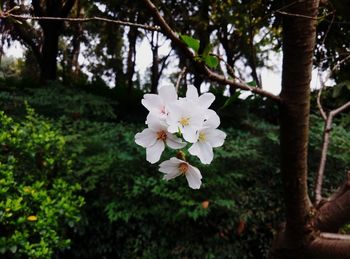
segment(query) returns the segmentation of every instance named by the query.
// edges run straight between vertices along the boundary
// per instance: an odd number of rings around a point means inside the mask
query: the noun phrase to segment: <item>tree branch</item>
[[[328,200],[323,200],[319,205],[319,210],[318,208],[315,224],[317,228],[321,231],[325,231],[334,233],[338,232],[339,228],[341,227],[349,221],[350,209],[350,171],[347,172],[347,178],[341,187],[331,196],[330,196]]]
[[[321,152],[321,156],[318,171],[316,176],[315,193],[315,203],[316,205],[321,201],[322,197],[322,187],[325,168],[327,156],[328,148],[330,140],[330,134],[332,127],[333,118],[338,114],[350,107],[350,101],[344,104],[338,108],[329,112],[328,117],[326,114],[322,106],[321,101],[321,97],[322,89],[325,88],[325,82],[328,81],[334,72],[336,70],[340,68],[340,65],[347,61],[350,57],[350,55],[348,55],[334,66],[328,74],[325,80],[322,80],[321,76],[319,76],[321,85],[320,89],[317,96],[317,103],[320,113],[322,117],[325,121],[322,146]],[[320,75],[320,71],[319,74]]]
[[[161,29],[160,28],[156,26],[152,26],[124,21],[108,19],[108,18],[97,17],[83,18],[72,18],[66,17],[68,18],[60,17],[53,17],[37,16],[19,15],[11,14],[13,13],[0,12],[0,19],[5,19],[11,17],[20,20],[39,20],[37,21],[46,20],[58,21],[77,22],[84,22],[97,21],[101,21],[111,23],[124,26],[135,27],[151,31],[158,31]]]
[[[181,80],[185,74],[187,69],[187,67],[183,67],[183,68],[180,73],[177,80],[175,90],[176,88],[176,92],[178,93]]]
[[[224,76],[212,71],[207,67],[206,67],[204,63],[196,60],[194,54],[190,51],[186,45],[171,28],[159,12],[153,3],[149,0],[143,0],[149,10],[159,25],[163,34],[167,36],[180,50],[183,55],[191,60],[194,64],[195,68],[197,72],[206,76],[209,80],[214,81],[220,84],[224,85],[228,85],[232,87],[241,89],[242,90],[246,90],[262,96],[267,97],[279,103],[281,102],[281,98],[269,92],[263,90],[259,88],[252,87],[248,85],[243,83],[228,79]]]
[[[321,233],[319,237],[315,238],[308,247],[308,254],[311,258],[324,259],[330,259],[328,258],[337,259],[345,259],[349,258],[350,244],[350,236],[345,235],[341,235],[326,233]]]

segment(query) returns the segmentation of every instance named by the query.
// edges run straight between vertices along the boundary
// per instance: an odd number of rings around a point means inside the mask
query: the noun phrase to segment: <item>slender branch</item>
[[[323,181],[326,162],[329,143],[330,141],[330,133],[332,129],[333,118],[338,114],[342,112],[350,107],[350,101],[349,101],[338,108],[329,112],[328,117],[326,114],[322,106],[321,101],[321,96],[322,90],[325,86],[325,82],[329,79],[334,72],[340,68],[340,65],[350,59],[350,55],[349,55],[335,65],[328,74],[324,82],[320,76],[321,87],[318,93],[317,100],[317,104],[320,111],[322,117],[325,121],[322,146],[321,152],[321,156],[318,171],[316,176],[315,193],[315,200],[316,206],[322,199],[322,187]]]
[[[320,237],[325,238],[323,239],[336,240],[345,240],[350,241],[350,235],[337,234],[331,233],[320,233]]]
[[[333,117],[342,112],[348,108],[350,107],[350,101],[349,101],[343,105],[335,110],[334,109],[331,113]]]
[[[187,68],[186,66],[184,67],[183,68],[180,73],[177,80],[176,86],[175,88],[177,93],[179,90],[179,88],[181,80],[186,72]]]
[[[189,50],[187,46],[178,36],[171,28],[162,16],[151,0],[143,0],[149,10],[159,25],[163,34],[167,36],[179,49],[185,57],[189,58],[194,64],[196,71],[206,76],[209,80],[214,81],[220,84],[224,85],[228,85],[232,87],[253,92],[262,96],[267,97],[279,103],[282,101],[280,97],[259,88],[252,87],[244,83],[238,82],[232,79],[228,79],[224,76],[212,71],[202,62],[196,61],[193,53]]]
[[[71,22],[85,22],[96,21],[100,21],[117,24],[118,25],[140,28],[151,31],[159,31],[160,29],[159,27],[155,26],[146,25],[142,24],[129,22],[125,21],[116,20],[105,18],[100,17],[80,18],[72,18],[66,17],[68,18],[60,17],[50,17],[40,16],[18,15],[6,12],[0,12],[0,19],[5,19],[10,17],[15,19],[22,20],[39,20],[37,21],[44,20],[62,21]]]
[[[315,187],[315,203],[317,204],[321,201],[322,197],[322,187],[325,168],[330,137],[330,133],[332,129],[332,125],[333,117],[330,112],[329,117],[326,117],[326,120],[324,128],[323,140],[321,152],[321,157],[318,170]]]
[[[321,84],[321,87],[318,92],[317,97],[317,105],[320,112],[321,116],[325,122],[327,120],[327,116],[325,112],[321,103],[321,97],[322,91],[324,87],[324,84]],[[318,74],[319,74],[320,81],[321,81],[321,77],[319,72]]]

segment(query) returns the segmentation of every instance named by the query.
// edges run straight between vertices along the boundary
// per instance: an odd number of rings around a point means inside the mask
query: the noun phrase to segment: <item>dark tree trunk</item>
[[[127,87],[130,92],[133,87],[133,78],[135,70],[136,52],[136,44],[138,33],[138,29],[134,27],[130,27],[128,34],[129,47],[127,59],[127,71],[126,75],[127,79]]]
[[[280,240],[275,251],[274,258],[304,258],[307,246],[311,241],[312,230],[311,225],[312,206],[308,196],[307,183],[307,153],[309,121],[310,85],[311,77],[313,52],[315,43],[316,31],[316,20],[308,17],[316,17],[318,6],[318,0],[309,0],[298,3],[291,0],[284,4],[293,6],[287,10],[288,13],[303,15],[307,17],[293,16],[283,16],[283,58],[282,91],[281,93],[282,103],[280,107],[280,135],[281,157],[281,170],[283,179],[285,194],[284,196],[286,208],[286,225],[284,231],[279,235]]]
[[[198,37],[200,41],[200,46],[198,52],[199,55],[201,55],[210,42],[210,34],[211,32],[209,26],[209,7],[210,3],[209,0],[205,0],[203,1],[202,1],[199,8],[198,27]],[[203,76],[199,73],[195,74],[194,82],[194,86],[200,91],[200,87],[204,80]]]
[[[157,89],[159,80],[159,60],[158,49],[158,45],[157,45],[153,47],[152,48],[152,59],[151,76],[151,93],[157,93]]]
[[[45,26],[44,33],[44,37],[42,49],[42,64],[40,65],[41,71],[41,73],[40,78],[42,82],[52,81],[57,79],[57,63],[58,49],[59,33],[56,28],[56,24],[51,24],[53,25],[49,25]]]

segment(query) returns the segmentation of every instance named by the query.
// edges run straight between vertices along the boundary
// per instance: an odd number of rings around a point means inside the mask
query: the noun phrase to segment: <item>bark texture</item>
[[[276,251],[275,258],[304,258],[305,254],[305,247],[310,241],[312,231],[311,224],[312,206],[308,196],[307,181],[307,151],[308,139],[310,99],[310,86],[312,67],[312,62],[316,33],[316,18],[318,6],[318,0],[312,0],[296,2],[292,0],[285,3],[286,6],[291,5],[286,11],[291,14],[297,14],[298,16],[291,15],[283,17],[283,58],[282,89],[281,93],[282,103],[280,106],[280,130],[281,152],[281,169],[284,185],[285,194],[284,196],[286,208],[286,224],[284,232],[281,234],[280,243]]]

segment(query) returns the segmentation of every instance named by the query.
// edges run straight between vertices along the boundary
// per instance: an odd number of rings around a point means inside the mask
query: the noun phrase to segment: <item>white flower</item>
[[[198,137],[196,133],[203,125],[204,119],[204,112],[200,107],[185,99],[181,99],[175,104],[169,106],[169,113],[166,119],[167,124],[169,125],[168,132],[175,133],[179,131],[179,129],[182,134],[184,139],[189,142],[192,143],[196,142]]]
[[[175,88],[172,86],[163,86],[158,90],[159,94],[158,95],[154,94],[145,94],[144,97],[141,102],[150,112],[152,114],[162,119],[166,119],[168,111],[167,106],[173,103],[178,99],[177,94]]]
[[[185,175],[188,182],[190,188],[195,189],[199,189],[201,185],[201,181],[202,177],[200,171],[195,167],[191,165],[187,162],[174,157],[169,160],[162,162],[160,165],[159,171],[165,174],[163,178],[163,179],[168,180],[170,180],[176,177],[181,175]]]
[[[176,137],[172,134],[167,131],[167,126],[158,118],[150,114],[147,119],[148,128],[144,129],[141,133],[137,133],[135,136],[135,142],[139,145],[146,148],[146,160],[151,163],[155,163],[159,160],[161,155],[165,148],[165,143],[171,148],[175,149],[179,149],[184,147],[187,143],[182,142],[182,140]]]
[[[198,131],[198,138],[197,142],[192,145],[189,149],[189,153],[198,157],[203,164],[209,164],[212,162],[213,158],[213,148],[216,147],[222,146],[226,137],[226,133],[220,130],[212,128],[204,128]]]

